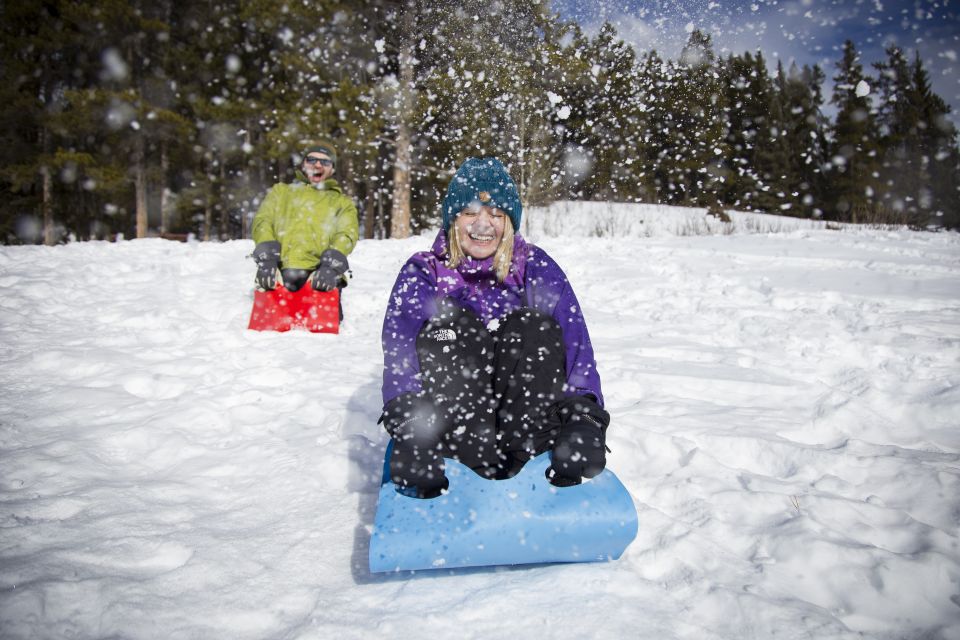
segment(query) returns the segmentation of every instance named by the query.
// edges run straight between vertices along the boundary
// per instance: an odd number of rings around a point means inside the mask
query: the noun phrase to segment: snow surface
[[[632,238],[552,229],[530,232],[565,268],[585,308],[612,417],[609,464],[635,497],[641,532],[619,561],[607,564],[560,565],[369,575],[366,556],[386,436],[378,427],[381,356],[378,334],[389,288],[406,256],[429,245],[430,237],[361,242],[350,258],[355,277],[345,294],[347,321],[340,336],[246,331],[252,297],[251,241],[181,244],[159,240],[0,248],[0,638],[316,638],[338,637],[568,638],[960,638],[960,235],[902,231],[801,229],[786,232],[696,236],[666,208],[634,208],[654,231]],[[589,216],[589,205],[566,205],[571,224]]]

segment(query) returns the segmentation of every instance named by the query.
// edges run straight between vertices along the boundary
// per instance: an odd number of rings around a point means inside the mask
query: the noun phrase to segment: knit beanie
[[[332,161],[336,167],[337,161],[337,155],[336,148],[332,142],[326,139],[318,139],[305,148],[303,155],[306,157],[312,152],[317,153],[325,153]]]
[[[501,209],[510,217],[514,230],[518,232],[522,213],[522,207],[517,188],[504,166],[495,157],[468,158],[459,168],[449,184],[442,206],[443,222],[443,230],[448,230],[453,219],[468,206],[489,206]]]

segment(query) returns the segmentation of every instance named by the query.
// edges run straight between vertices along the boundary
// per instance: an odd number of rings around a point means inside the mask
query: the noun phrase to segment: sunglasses
[[[333,162],[329,159],[307,156],[309,157],[304,158],[304,162],[309,165],[314,165],[319,163],[322,167],[329,167],[333,165]]]

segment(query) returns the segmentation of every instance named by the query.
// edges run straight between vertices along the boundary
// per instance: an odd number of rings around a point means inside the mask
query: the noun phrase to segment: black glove
[[[557,433],[552,450],[551,465],[547,472],[547,478],[556,486],[564,487],[580,484],[584,478],[591,478],[599,474],[605,467],[605,433],[610,419],[609,414],[589,396],[574,396],[563,399],[552,405],[548,412],[547,419],[548,425]]]
[[[345,255],[336,249],[327,249],[321,256],[320,261],[317,266],[311,277],[311,285],[313,289],[320,291],[330,291],[346,281],[344,275],[349,267],[347,259]]]
[[[439,450],[439,445],[446,431],[446,425],[430,400],[408,393],[391,400],[384,408],[380,421],[393,439],[393,448],[389,463],[392,481],[408,494],[421,498],[434,498],[449,486],[444,472],[445,466]]]
[[[276,286],[277,282],[277,271],[279,266],[281,246],[278,241],[265,241],[256,245],[253,254],[254,259],[258,266],[255,282],[258,288],[267,291],[273,290]]]

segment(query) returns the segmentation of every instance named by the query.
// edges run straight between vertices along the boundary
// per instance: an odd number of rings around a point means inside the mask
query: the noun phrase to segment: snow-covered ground
[[[706,215],[707,209],[671,206],[605,202],[579,202],[559,201],[523,218],[522,231],[525,237],[536,240],[546,237],[626,237],[635,238],[721,234],[762,233],[783,233],[800,230],[826,229],[828,225],[825,221],[795,218],[766,214],[729,210],[725,212],[730,221],[726,223],[717,217]],[[848,226],[834,223],[835,228]]]
[[[154,240],[0,249],[0,638],[307,638],[416,637],[485,638],[960,638],[960,235],[893,231],[801,229],[791,231],[700,236],[683,233],[594,234],[557,230],[531,229],[531,235],[567,269],[591,328],[611,418],[609,464],[636,499],[641,533],[618,562],[369,575],[366,556],[386,435],[377,427],[381,359],[379,332],[387,294],[402,261],[431,240],[362,241],[351,257],[355,278],[345,294],[348,319],[340,336],[246,331],[252,297],[251,241],[183,244]],[[637,208],[648,220],[672,213]]]

